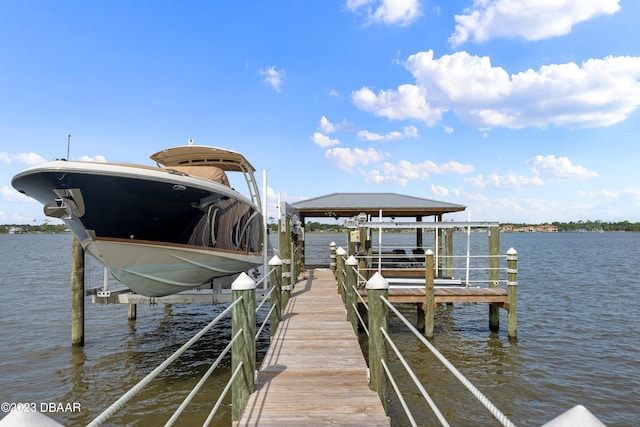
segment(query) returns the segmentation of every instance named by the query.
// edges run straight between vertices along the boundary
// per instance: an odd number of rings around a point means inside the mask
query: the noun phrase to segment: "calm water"
[[[636,261],[640,258],[640,233],[501,234],[501,254],[513,245],[518,251],[518,341],[506,339],[506,313],[501,313],[501,332],[489,333],[486,304],[457,304],[454,308],[438,307],[434,344],[518,426],[539,426],[577,404],[582,404],[609,426],[640,426],[640,292]],[[225,307],[200,305],[138,306],[138,321],[128,323],[126,306],[86,304],[85,348],[70,347],[70,255],[71,239],[69,235],[0,235],[0,284],[3,293],[0,302],[0,402],[80,403],[82,411],[47,414],[65,425],[81,425],[89,422],[217,315]],[[104,425],[162,425],[170,416],[165,407],[175,408],[229,340],[229,324],[224,322],[206,336]],[[452,425],[498,425],[481,405],[470,396],[394,318],[389,327],[428,390]],[[177,425],[201,424],[230,374],[228,359],[179,421]],[[345,245],[345,235],[307,235],[307,261],[328,263],[328,242]],[[415,415],[426,425],[437,425],[428,410],[420,410],[419,400],[408,381],[401,381],[410,395],[409,400]],[[87,275],[91,287],[101,286],[102,268],[90,262]],[[223,407],[214,425],[230,426],[229,405]],[[390,408],[398,426],[408,425],[394,400]],[[481,251],[486,245],[486,235],[473,235],[472,245]],[[413,239],[413,235],[399,234],[391,239]],[[464,245],[466,237],[455,236],[454,243]],[[263,338],[258,346],[263,353],[267,345]],[[407,315],[414,320],[414,309],[405,309]]]

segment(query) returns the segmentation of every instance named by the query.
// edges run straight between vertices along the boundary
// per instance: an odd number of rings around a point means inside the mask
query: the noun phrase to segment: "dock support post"
[[[335,278],[336,272],[336,243],[332,241],[330,244],[330,268],[333,273]]]
[[[370,389],[376,391],[386,412],[388,413],[387,400],[387,382],[386,375],[381,360],[387,360],[386,342],[382,330],[387,331],[388,315],[388,308],[380,297],[388,297],[389,282],[377,271],[366,284],[369,313],[368,324],[369,322],[369,351]]]
[[[507,252],[507,274],[508,278],[507,289],[509,309],[508,310],[508,337],[513,339],[517,338],[517,252],[514,248],[510,248]]]
[[[271,311],[270,320],[270,337],[274,336],[280,321],[281,321],[283,308],[282,303],[281,289],[282,277],[282,260],[274,255],[268,263],[269,266],[274,268],[270,278],[271,285],[274,289],[270,296],[270,304],[275,308]]]
[[[357,270],[358,262],[356,258],[351,256],[345,261],[346,279],[346,294],[345,301],[347,312],[347,319],[352,325],[355,333],[358,334],[358,319],[356,313],[356,308],[357,298],[355,293],[357,285]]]
[[[434,281],[434,255],[432,250],[428,249],[425,253],[425,296],[424,311],[425,315],[424,328],[424,333],[427,338],[433,338],[434,334],[435,310]]]
[[[341,246],[336,250],[337,262],[337,277],[338,293],[343,297],[343,303],[345,298],[344,294],[345,272],[345,257],[347,253]]]
[[[500,231],[499,227],[489,227],[489,244],[488,242],[489,253],[488,263],[489,287],[492,288],[499,287],[499,279],[500,273],[499,269],[500,263],[499,251],[500,237]],[[500,318],[499,311],[499,307],[489,304],[489,330],[496,333],[499,329]]]
[[[71,332],[71,342],[72,346],[84,346],[84,285],[85,257],[84,250],[80,242],[74,235],[72,238],[72,254],[71,277],[71,315],[72,319]]]
[[[128,319],[129,321],[133,321],[137,319],[137,304],[133,304],[132,303],[128,304]]]
[[[291,258],[292,251],[291,248],[291,239],[290,218],[285,218],[280,221],[279,231],[280,229],[279,238],[279,253],[283,263],[282,272],[282,289],[285,291],[283,295],[283,303],[285,306],[293,286],[293,278]]]
[[[445,258],[446,260],[446,273],[445,273],[447,277],[453,277],[453,228],[447,228],[445,232],[446,238]]]
[[[242,363],[239,374],[232,383],[232,421],[238,421],[246,405],[249,395],[255,391],[254,374],[256,359],[256,352],[255,335],[256,331],[255,298],[256,283],[243,271],[231,285],[233,300],[243,299],[232,308],[232,337],[241,332],[240,336],[232,347],[232,373]]]

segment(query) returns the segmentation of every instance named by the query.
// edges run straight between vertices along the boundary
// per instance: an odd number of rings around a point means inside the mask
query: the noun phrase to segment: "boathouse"
[[[408,218],[414,218],[420,222],[423,217],[434,216],[437,221],[441,221],[444,214],[463,211],[467,208],[462,205],[394,193],[333,193],[327,195],[308,199],[291,204],[299,213],[303,222],[305,218],[314,217],[331,217],[335,218],[346,217],[353,217],[363,213],[377,218],[382,211],[382,217],[391,218],[401,217]]]

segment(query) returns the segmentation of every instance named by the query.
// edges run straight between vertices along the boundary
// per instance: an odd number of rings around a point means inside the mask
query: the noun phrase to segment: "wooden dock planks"
[[[315,269],[309,271],[309,279],[298,283],[284,312],[282,320],[259,370],[256,391],[251,395],[239,421],[234,425],[241,426],[283,427],[290,426],[389,426],[390,422],[376,393],[369,389],[367,378],[367,365],[352,327],[346,320],[346,313],[332,273],[329,269]]]

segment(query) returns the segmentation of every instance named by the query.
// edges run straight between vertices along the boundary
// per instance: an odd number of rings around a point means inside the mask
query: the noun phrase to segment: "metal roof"
[[[438,215],[455,212],[464,211],[466,206],[423,198],[392,193],[334,193],[290,204],[304,217],[352,217],[361,213],[365,213],[374,216],[378,216],[381,209],[383,217],[416,217]]]

